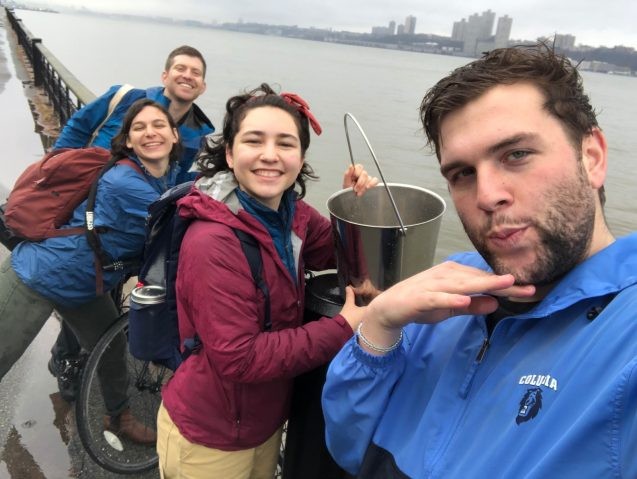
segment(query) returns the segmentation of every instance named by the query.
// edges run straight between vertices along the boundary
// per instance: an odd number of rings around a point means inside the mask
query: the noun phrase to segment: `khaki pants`
[[[282,433],[281,427],[267,441],[255,448],[237,451],[224,451],[191,443],[181,435],[178,429],[169,416],[162,403],[158,412],[157,427],[157,450],[159,458],[159,468],[162,479],[273,479],[277,463]]]

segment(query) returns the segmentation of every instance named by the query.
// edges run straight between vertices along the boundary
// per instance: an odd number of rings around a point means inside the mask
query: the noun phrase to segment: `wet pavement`
[[[62,399],[57,391],[56,381],[47,371],[47,362],[50,356],[50,350],[59,330],[59,323],[55,317],[51,317],[29,348],[0,383],[0,479],[63,479],[70,478],[91,479],[124,477],[103,470],[93,462],[83,450],[75,429],[74,412],[73,406]],[[36,122],[31,114],[35,103],[43,101],[40,94],[29,84],[28,71],[22,66],[15,48],[15,39],[7,24],[4,9],[0,9],[0,133],[2,140],[2,154],[0,158],[0,201],[4,201],[7,193],[17,177],[28,164],[40,158],[44,149],[50,142],[47,129]],[[160,477],[156,470],[133,477],[155,479]],[[0,245],[0,262],[8,255],[7,250]]]

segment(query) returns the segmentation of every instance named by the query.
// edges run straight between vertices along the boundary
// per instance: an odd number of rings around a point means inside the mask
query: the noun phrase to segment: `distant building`
[[[461,21],[454,22],[452,32],[451,39],[455,41],[463,41],[464,35],[465,30],[467,23],[466,19],[462,19]]]
[[[492,34],[495,20],[495,13],[489,9],[480,14],[476,13],[472,14],[469,18],[454,22],[451,37],[453,41],[463,41],[463,47],[462,54],[474,57],[485,51],[508,46],[512,23],[512,18],[507,15],[499,17],[495,35]]]
[[[400,35],[404,34],[405,32],[405,26],[403,24],[399,24],[397,27],[397,34]]]
[[[629,76],[631,75],[631,68],[624,66],[619,66],[611,63],[600,61],[582,61],[578,67],[580,70],[584,70],[618,75]]]
[[[573,51],[575,46],[575,36],[570,34],[560,34],[556,33],[554,37],[554,48],[562,50]]]
[[[495,48],[507,48],[510,36],[512,24],[513,19],[507,15],[503,15],[505,16],[499,18],[496,29],[494,44]]]
[[[394,21],[390,21],[387,27],[381,26],[373,26],[371,30],[372,35],[395,35],[396,33],[396,22]]]
[[[410,15],[406,17],[404,27],[404,33],[409,34],[415,34],[416,21],[416,17],[412,15]]]

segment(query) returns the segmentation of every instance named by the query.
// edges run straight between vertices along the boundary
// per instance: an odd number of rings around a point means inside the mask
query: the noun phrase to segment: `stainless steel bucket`
[[[337,192],[328,199],[327,205],[330,215],[336,244],[339,285],[342,291],[346,285],[354,285],[358,305],[365,305],[378,294],[401,280],[430,267],[433,262],[441,220],[446,208],[445,202],[439,195],[426,189],[404,184],[386,183],[374,152],[362,129],[354,117],[347,113],[345,117],[345,128],[351,160],[354,165],[346,119],[350,118],[355,122],[367,144],[383,182],[361,197],[357,197],[351,188]]]

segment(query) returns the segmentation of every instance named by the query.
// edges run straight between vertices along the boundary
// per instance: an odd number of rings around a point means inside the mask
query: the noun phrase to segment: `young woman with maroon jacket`
[[[183,240],[177,280],[178,311],[181,337],[200,337],[202,349],[188,358],[165,387],[158,419],[158,451],[162,478],[272,478],[276,465],[283,423],[287,420],[293,377],[329,361],[352,335],[358,324],[360,313],[349,290],[341,314],[303,325],[305,268],[319,271],[336,266],[330,221],[302,200],[308,179],[315,178],[312,169],[304,160],[310,141],[309,125],[319,134],[321,130],[304,100],[293,94],[277,94],[265,83],[259,89],[228,99],[222,134],[212,139],[199,158],[200,176],[192,193],[180,202],[180,215],[193,220]],[[264,327],[265,305],[263,293],[257,288],[234,230],[244,230],[257,240],[263,264],[262,274],[270,293],[271,330]],[[378,183],[358,165],[347,169],[342,184],[361,194]]]

